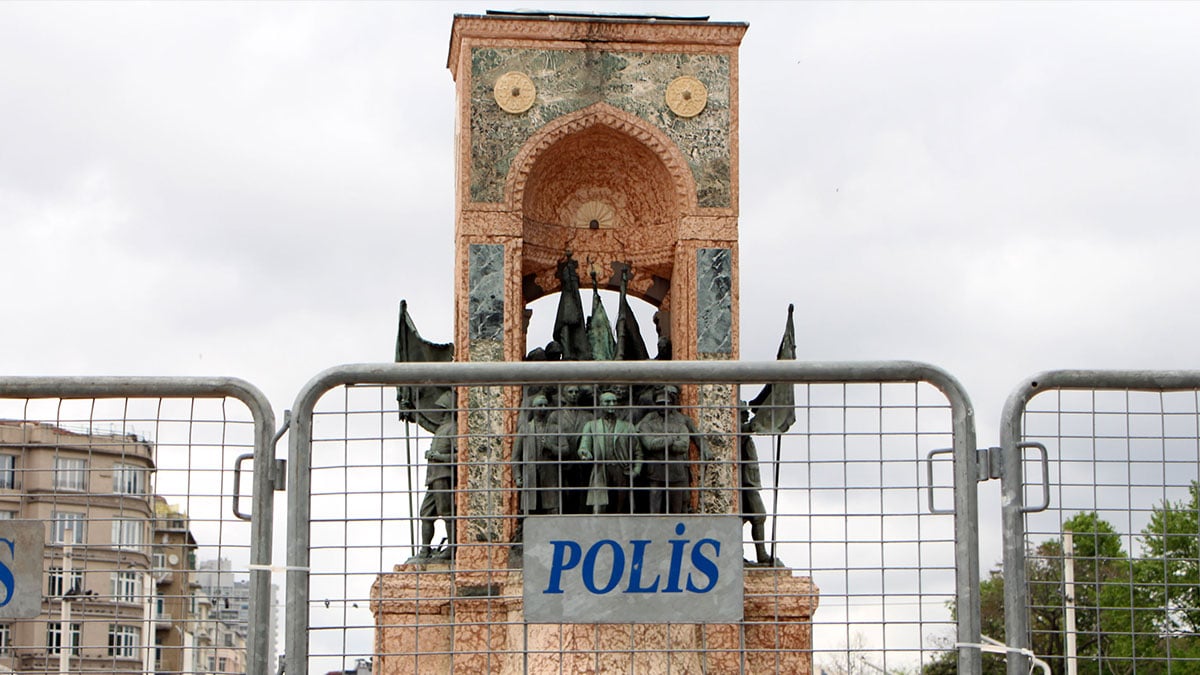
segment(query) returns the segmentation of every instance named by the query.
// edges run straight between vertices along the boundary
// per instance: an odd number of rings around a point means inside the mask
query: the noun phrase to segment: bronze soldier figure
[[[578,454],[581,434],[585,424],[593,418],[592,413],[581,406],[581,387],[574,384],[562,385],[560,407],[548,416],[548,426],[557,439],[561,474],[560,479],[563,490],[562,512],[570,514],[584,513],[585,494],[590,476],[590,463],[582,462]]]
[[[699,448],[701,461],[709,461],[709,452],[706,440],[698,431],[694,421],[676,409],[678,402],[678,389],[670,384],[662,388],[653,399],[658,406],[645,415],[635,427],[645,450],[645,475],[649,485],[648,496],[648,509],[650,513],[686,513],[691,498],[689,463],[689,447],[694,441]]]
[[[447,547],[437,554],[437,559],[452,559],[455,536],[456,439],[458,434],[456,412],[454,408],[454,393],[448,390],[438,398],[433,406],[446,410],[446,416],[437,429],[429,447],[425,454],[427,460],[426,479],[426,493],[420,507],[421,529],[421,545],[417,558],[428,559],[433,558],[432,543],[437,519],[443,520],[447,533]]]
[[[542,394],[537,394],[530,400],[531,416],[518,425],[518,434],[513,448],[512,467],[516,487],[520,490],[520,512],[522,516],[534,513],[561,513],[561,488],[558,449],[558,441],[548,421],[548,399]]]
[[[739,407],[740,419],[740,452],[739,463],[740,485],[740,507],[743,521],[751,524],[751,536],[754,542],[757,564],[762,565],[778,564],[767,551],[765,540],[766,509],[760,494],[762,483],[757,452],[751,434],[749,423],[749,409],[744,403]]]

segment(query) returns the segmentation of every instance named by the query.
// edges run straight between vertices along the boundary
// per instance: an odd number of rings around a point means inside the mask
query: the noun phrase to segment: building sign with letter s
[[[743,590],[742,523],[738,516],[529,516],[524,521],[524,608],[526,621],[536,623],[732,623],[743,618]]]
[[[42,607],[42,582],[45,527],[41,521],[0,520],[0,620],[19,618],[34,618],[40,614]]]

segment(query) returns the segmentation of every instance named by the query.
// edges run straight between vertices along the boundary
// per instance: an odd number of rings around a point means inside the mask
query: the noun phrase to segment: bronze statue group
[[[709,459],[706,440],[691,419],[678,410],[678,388],[670,385],[657,388],[646,408],[632,405],[628,388],[601,389],[597,398],[591,395],[595,388],[569,384],[547,391],[534,391],[529,397],[529,415],[519,423],[512,456],[513,479],[520,492],[520,514],[689,513],[691,497],[690,449],[694,443],[703,462]],[[552,396],[558,399],[556,407],[549,406]]]
[[[685,514],[691,511],[694,489],[692,447],[702,466],[711,460],[707,440],[694,421],[679,409],[679,388],[672,385],[632,387],[566,384],[525,389],[512,446],[511,477],[518,493],[515,544],[521,541],[523,517],[534,514]],[[577,263],[569,251],[556,270],[562,289],[551,342],[528,353],[526,361],[643,360],[649,357],[627,297],[631,271],[627,264],[612,264],[620,292],[618,316],[614,330],[600,301],[596,272],[591,273],[593,296],[591,317],[583,316]],[[458,436],[454,396],[449,388],[402,386],[397,389],[401,420],[415,422],[434,434],[427,456],[426,494],[420,508],[421,546],[413,561],[452,557],[451,546],[435,551],[432,546],[436,520],[445,520],[448,542],[454,542],[455,442]],[[758,565],[779,565],[765,545],[766,509],[759,493],[762,486],[752,433],[782,434],[795,421],[792,386],[768,386],[739,412],[739,507],[744,521],[750,523]],[[454,344],[433,344],[420,337],[402,301],[396,352],[397,362],[454,360]],[[789,305],[787,325],[777,358],[795,358],[793,308]],[[654,316],[659,335],[657,360],[673,358],[668,332]],[[437,400],[432,408],[420,406],[419,401]]]
[[[639,388],[569,384],[527,389],[512,447],[510,472],[517,495],[518,526],[513,540],[520,543],[525,515],[593,514],[691,514],[694,489],[692,448],[702,464],[711,460],[707,440],[694,421],[679,409],[679,389],[672,385]],[[449,541],[454,541],[455,440],[458,432],[452,392],[440,395],[434,408],[445,412],[427,451],[426,492],[420,508],[422,546],[413,561],[452,558],[451,546],[435,552],[432,547],[436,520],[444,520]],[[748,408],[741,408],[739,473],[740,512],[744,521],[750,523],[758,565],[777,564],[765,545],[766,510],[760,494],[761,484],[757,455],[748,425]]]

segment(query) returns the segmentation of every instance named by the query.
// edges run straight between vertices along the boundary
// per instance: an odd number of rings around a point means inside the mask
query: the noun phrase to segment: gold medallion
[[[500,76],[495,83],[493,92],[495,100],[504,111],[515,114],[523,113],[532,107],[536,94],[536,89],[532,80],[522,72],[510,71]]]
[[[681,117],[690,118],[699,114],[706,106],[708,93],[704,84],[694,77],[688,76],[679,76],[667,85],[665,97],[667,105],[672,112]]]

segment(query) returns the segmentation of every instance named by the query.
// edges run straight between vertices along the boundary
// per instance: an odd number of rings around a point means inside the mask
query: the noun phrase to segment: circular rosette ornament
[[[688,76],[681,76],[674,79],[667,87],[665,97],[667,105],[672,112],[681,117],[688,118],[694,117],[704,110],[707,102],[708,92],[704,84],[694,77]]]
[[[502,109],[508,113],[519,114],[529,110],[533,105],[536,95],[536,88],[532,80],[525,73],[510,71],[500,76],[495,83],[493,91],[494,98]]]
[[[617,215],[613,207],[603,201],[593,200],[580,205],[571,222],[575,227],[587,229],[608,229],[616,226]]]

